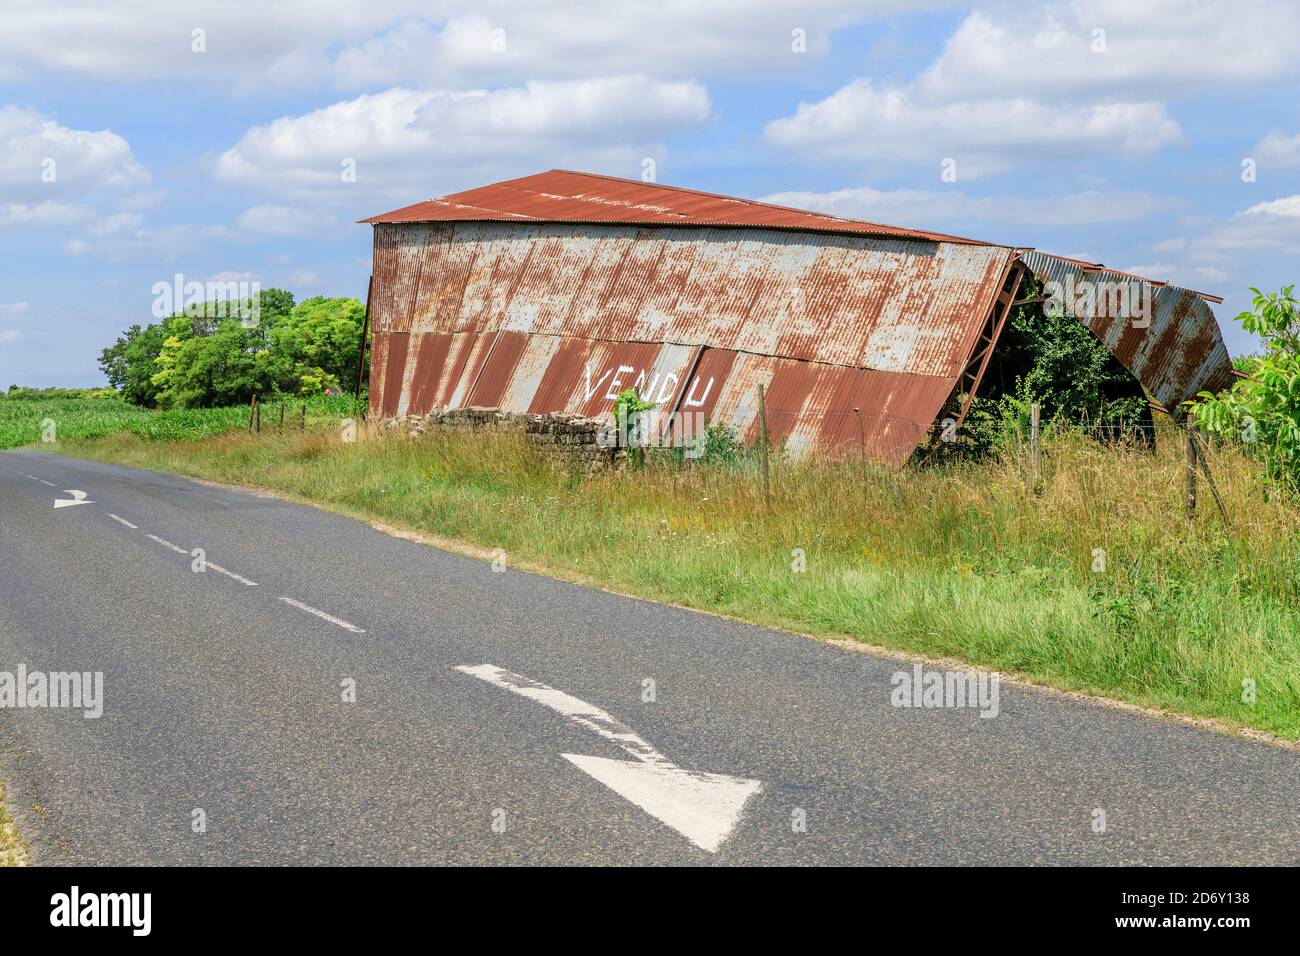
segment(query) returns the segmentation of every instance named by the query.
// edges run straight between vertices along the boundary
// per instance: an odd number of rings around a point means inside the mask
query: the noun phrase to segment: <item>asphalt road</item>
[[[71,709],[0,707],[0,773],[36,864],[162,864],[1296,864],[1300,858],[1300,753],[1003,684],[996,718],[980,718],[978,709],[892,707],[893,676],[907,665],[789,635],[524,574],[388,536],[350,519],[256,495],[230,492],[175,477],[33,452],[0,452],[0,670],[103,672],[104,709],[98,720]],[[194,548],[225,572],[192,570]]]

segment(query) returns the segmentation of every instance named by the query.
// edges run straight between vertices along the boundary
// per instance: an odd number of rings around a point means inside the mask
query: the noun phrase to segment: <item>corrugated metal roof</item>
[[[517,221],[750,226],[908,238],[957,243],[988,244],[965,238],[838,217],[761,202],[652,183],[560,169],[553,170],[436,198],[362,220],[368,224],[410,222],[463,221]]]
[[[1092,309],[1075,307],[1071,313],[1084,322],[1157,401],[1170,410],[1204,390],[1216,391],[1232,384],[1232,364],[1214,315],[1201,293],[1066,258],[1028,250],[1021,258],[1042,283],[1056,282],[1065,287],[1093,284]],[[1104,305],[1104,287],[1107,283],[1151,296],[1150,316],[1136,319],[1125,310],[1113,315]]]

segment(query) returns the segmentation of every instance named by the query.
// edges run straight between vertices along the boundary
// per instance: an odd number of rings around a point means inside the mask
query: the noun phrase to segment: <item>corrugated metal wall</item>
[[[757,385],[766,386],[769,428],[795,454],[850,444],[887,463],[905,462],[952,391],[1010,265],[1014,252],[1003,247],[733,228],[460,222],[376,225],[375,242],[374,339],[371,378],[372,413],[390,416],[469,406],[606,415],[617,391],[634,385],[666,413],[682,409],[737,426],[746,440],[754,437]]]

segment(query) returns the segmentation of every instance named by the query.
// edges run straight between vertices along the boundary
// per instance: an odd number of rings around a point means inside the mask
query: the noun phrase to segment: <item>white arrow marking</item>
[[[63,492],[73,496],[73,500],[62,500],[56,499],[54,503],[54,508],[60,508],[92,503],[92,501],[86,501],[86,492],[78,490],[66,490]]]
[[[652,816],[676,830],[707,852],[715,853],[735,827],[748,800],[762,788],[759,781],[719,774],[695,772],[676,766],[631,729],[601,709],[547,685],[489,664],[475,666],[461,665],[455,669],[545,705],[612,742],[636,758],[637,762],[563,753],[564,758]]]

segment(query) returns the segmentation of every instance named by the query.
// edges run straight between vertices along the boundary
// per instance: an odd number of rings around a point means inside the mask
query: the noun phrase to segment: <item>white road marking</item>
[[[64,492],[73,496],[73,500],[66,500],[56,499],[54,503],[54,508],[58,509],[83,504],[89,504],[94,502],[86,500],[86,492],[78,490],[66,490]]]
[[[129,528],[138,530],[138,526],[128,521],[113,513],[109,513],[108,516],[112,519]]]
[[[549,686],[490,664],[456,666],[457,670],[542,704],[617,745],[637,760],[633,762],[565,753],[561,756],[655,818],[678,831],[706,852],[715,853],[737,825],[748,800],[762,788],[759,781],[725,775],[691,771],[678,767],[622,722],[595,706]]]
[[[182,548],[153,534],[147,534],[146,537],[178,553],[183,554],[188,556],[191,553]]]
[[[299,609],[307,612],[354,633],[361,634],[367,633],[364,630],[348,622],[308,605],[285,596],[279,596],[279,600]]]
[[[212,570],[236,580],[248,586],[258,586],[257,583],[216,564],[209,561],[205,563],[208,569]]]
[[[36,479],[46,485],[51,487],[55,487],[55,483],[42,479]]]

